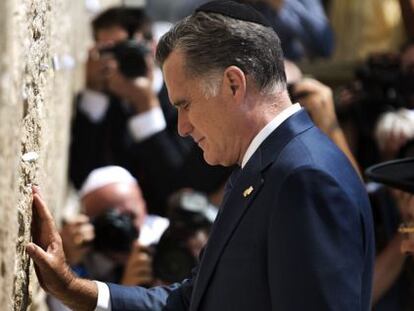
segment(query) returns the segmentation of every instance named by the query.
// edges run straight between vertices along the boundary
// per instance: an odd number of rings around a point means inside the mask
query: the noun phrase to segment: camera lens
[[[133,243],[138,237],[139,233],[133,222],[132,218],[128,215],[120,213],[115,208],[111,208],[101,215],[95,218],[92,223],[93,223],[95,230],[94,248],[98,251],[105,252],[121,252],[125,253],[130,252]]]

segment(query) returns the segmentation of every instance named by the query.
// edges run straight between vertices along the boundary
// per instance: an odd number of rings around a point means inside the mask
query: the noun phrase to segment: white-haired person
[[[80,196],[82,213],[65,222],[61,232],[65,252],[69,264],[81,275],[85,277],[104,280],[119,283],[126,285],[151,284],[152,279],[151,256],[147,249],[148,245],[156,244],[169,223],[167,219],[159,216],[147,214],[146,204],[137,181],[126,169],[118,166],[106,166],[92,171],[87,178],[79,192]],[[132,245],[121,246],[121,241],[117,241],[116,233],[102,232],[97,226],[106,226],[105,230],[110,231],[111,223],[122,225],[122,221],[130,224],[139,236],[139,239],[123,238]],[[99,246],[95,242],[100,240],[103,245]],[[131,236],[126,228],[126,235]]]
[[[155,215],[147,214],[146,204],[137,181],[127,170],[119,166],[108,166],[94,169],[86,179],[79,192],[81,207],[81,213],[65,220],[60,232],[68,264],[76,274],[82,277],[101,280],[126,285],[151,285],[153,281],[151,245],[156,244],[169,224],[168,219]],[[51,311],[63,311],[68,310],[62,303],[50,295],[47,302]],[[115,230],[116,225],[127,226],[119,231]],[[134,238],[134,233],[139,235],[138,239]]]

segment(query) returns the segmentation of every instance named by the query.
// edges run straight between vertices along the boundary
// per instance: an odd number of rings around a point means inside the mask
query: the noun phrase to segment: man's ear
[[[239,67],[235,66],[230,66],[224,71],[224,75],[223,84],[224,86],[235,99],[239,99],[243,98],[246,92],[246,77],[244,73]]]

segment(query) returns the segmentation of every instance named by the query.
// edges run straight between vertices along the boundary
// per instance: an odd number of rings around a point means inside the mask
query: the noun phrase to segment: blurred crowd
[[[211,167],[204,162],[201,151],[191,139],[180,137],[177,132],[177,113],[170,103],[160,68],[154,63],[154,53],[158,38],[176,21],[186,16],[207,0],[150,0],[145,7],[113,7],[98,13],[91,21],[94,43],[90,50],[85,69],[85,88],[75,97],[71,134],[69,173],[70,181],[77,193],[78,209],[66,215],[61,226],[61,234],[68,263],[79,276],[127,285],[149,286],[174,283],[188,276],[206,242],[224,193],[224,186],[233,168]],[[377,250],[373,291],[373,310],[414,310],[414,267],[410,253],[414,249],[406,235],[397,232],[401,223],[409,224],[414,219],[414,201],[411,195],[368,180],[364,173],[369,166],[383,161],[414,156],[414,2],[407,0],[238,0],[250,4],[263,14],[280,37],[286,60],[285,65],[291,98],[307,110],[314,122],[345,154],[366,183],[374,215]],[[317,72],[302,71],[302,64],[317,62],[332,64],[343,62],[354,72],[354,77],[348,81],[318,80]],[[65,310],[58,300],[48,297],[50,310]]]

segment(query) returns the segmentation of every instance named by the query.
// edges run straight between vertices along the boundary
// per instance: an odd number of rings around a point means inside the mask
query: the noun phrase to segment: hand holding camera
[[[88,89],[99,92],[104,92],[106,83],[106,72],[110,66],[111,62],[113,62],[113,57],[109,55],[100,55],[98,47],[93,47],[89,52],[89,56],[86,65],[86,84]]]
[[[94,227],[90,224],[89,219],[86,215],[80,214],[69,220],[65,222],[60,233],[62,240],[65,254],[69,265],[74,265],[78,264],[82,261],[84,257],[91,249],[91,242],[95,239]]]
[[[153,282],[152,259],[151,253],[149,249],[142,246],[136,241],[133,245],[132,249],[125,267],[121,281],[121,285],[131,286],[135,286],[137,285],[142,286],[151,285]]]
[[[332,90],[327,86],[314,79],[306,78],[295,83],[290,89],[290,94],[293,101],[300,101],[301,105],[308,111],[312,119],[317,126],[328,135],[329,135],[331,131],[338,127],[338,123],[335,111]]]
[[[60,233],[62,238],[63,245],[67,260],[70,265],[74,265],[79,264],[90,251],[94,250],[103,253],[122,253],[129,254],[132,248],[133,243],[137,240],[139,233],[135,227],[133,221],[129,215],[121,213],[115,209],[110,208],[100,215],[96,217],[91,221],[88,216],[81,214],[74,217],[73,219],[65,221],[64,225]]]
[[[120,72],[116,66],[112,68],[106,73],[106,88],[110,93],[123,99],[130,104],[136,113],[141,113],[149,110],[154,107],[159,106],[158,98],[152,89],[152,81],[146,77],[139,77],[133,80],[127,78]]]
[[[152,88],[153,62],[153,58],[149,49],[142,43],[138,43],[132,40],[126,40],[113,45],[109,45],[93,48],[90,53],[87,65],[87,85],[89,89],[117,96],[130,104],[137,113],[141,113],[159,105],[158,99]]]

